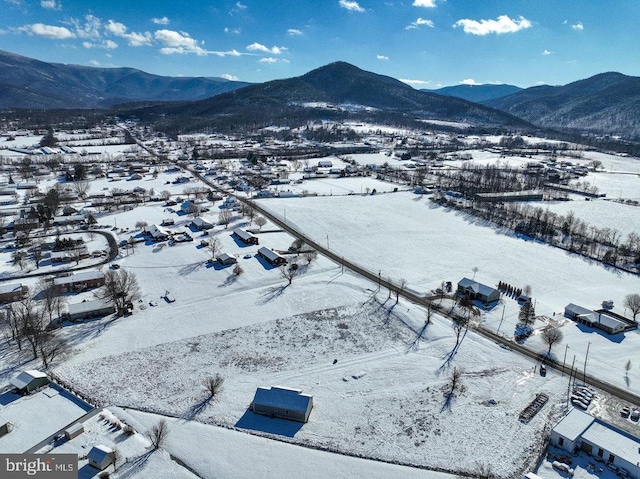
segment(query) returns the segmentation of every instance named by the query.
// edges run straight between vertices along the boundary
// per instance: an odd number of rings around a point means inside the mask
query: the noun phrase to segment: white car
[[[557,461],[553,461],[552,466],[556,469],[565,473],[570,476],[573,476],[575,470],[568,465],[564,463]]]

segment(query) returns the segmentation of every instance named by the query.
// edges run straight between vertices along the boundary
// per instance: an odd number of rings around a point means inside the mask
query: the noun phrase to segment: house
[[[112,301],[108,300],[95,300],[91,301],[85,301],[78,303],[68,304],[68,311],[64,318],[70,321],[76,321],[82,319],[86,319],[105,316],[114,313],[116,308]]]
[[[96,288],[105,284],[105,274],[100,271],[88,271],[53,279],[53,286],[59,291],[64,292],[68,292],[76,290],[83,290]]]
[[[0,284],[0,303],[6,303],[21,300],[28,292],[28,288],[20,283],[7,283],[3,284]]]
[[[461,296],[469,295],[472,299],[481,301],[486,304],[491,303],[500,299],[500,292],[496,289],[467,278],[463,278],[458,284],[457,293]]]
[[[173,218],[166,218],[162,220],[161,226],[167,226],[174,225],[175,223]]]
[[[87,458],[89,465],[100,470],[105,470],[108,466],[113,464],[114,460],[114,451],[110,448],[106,446],[102,445],[97,445],[92,448],[87,455]]]
[[[2,416],[0,414],[0,437],[4,436],[10,432],[10,424],[8,420]]]
[[[154,224],[147,226],[144,230],[144,234],[151,237],[155,241],[166,241],[170,236],[170,232]]]
[[[571,453],[582,451],[600,461],[604,462],[626,472],[625,477],[640,479],[640,439],[618,429],[613,426],[578,409],[574,408],[552,429],[550,440],[550,444]]]
[[[14,230],[17,232],[26,231],[30,231],[34,229],[39,227],[39,220],[36,218],[19,218],[14,221]]]
[[[231,256],[226,253],[222,253],[216,258],[219,263],[223,265],[228,265],[235,264],[237,263],[237,259],[233,256]]]
[[[197,217],[192,220],[192,223],[193,227],[199,230],[206,230],[211,229],[215,226],[210,222],[201,217]]]
[[[240,228],[234,228],[232,235],[235,236],[245,244],[250,245],[258,245],[259,241],[258,237]]]
[[[79,223],[84,222],[86,218],[85,218],[83,214],[72,214],[67,216],[54,216],[52,220],[52,225],[60,225],[75,224]]]
[[[50,381],[45,373],[35,370],[29,370],[19,373],[17,376],[10,380],[10,384],[21,392],[24,393],[29,393],[43,386],[48,385]]]
[[[50,254],[50,259],[52,263],[66,263],[74,261],[78,261],[80,259],[85,259],[90,257],[90,254],[86,246],[82,246],[71,250],[55,251]]]
[[[333,165],[332,161],[328,160],[320,160],[319,162],[318,160],[317,166],[320,168],[332,168],[333,166]]]
[[[571,303],[565,307],[564,316],[574,321],[593,328],[599,329],[609,334],[617,334],[626,331],[632,330],[638,327],[638,323],[608,310],[602,309],[594,311]]]
[[[313,404],[313,397],[302,393],[302,390],[282,387],[277,387],[265,388],[259,387],[256,391],[254,398],[250,406],[251,411],[255,413],[290,420],[307,423]]]
[[[270,249],[265,247],[261,247],[258,251],[257,255],[263,258],[272,265],[276,266],[285,265],[287,264],[287,260],[282,256]]]

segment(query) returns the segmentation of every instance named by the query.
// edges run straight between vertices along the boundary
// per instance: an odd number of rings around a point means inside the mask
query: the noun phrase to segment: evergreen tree
[[[533,304],[530,299],[525,301],[521,307],[519,314],[519,321],[526,325],[530,325],[534,323],[535,319],[535,310]]]

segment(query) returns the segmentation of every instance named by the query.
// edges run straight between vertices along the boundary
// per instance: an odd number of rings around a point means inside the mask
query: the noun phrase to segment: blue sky
[[[346,61],[364,69],[401,79],[419,89],[466,83],[509,83],[524,87],[540,84],[564,84],[609,70],[640,77],[640,0],[412,0],[257,0],[223,1],[111,0],[97,3],[77,0],[0,0],[0,49],[45,61],[107,67],[132,67],[159,75],[223,77],[254,82],[297,76],[334,61]]]

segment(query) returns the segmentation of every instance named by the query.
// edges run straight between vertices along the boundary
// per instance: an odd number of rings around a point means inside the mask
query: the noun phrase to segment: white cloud
[[[506,15],[501,15],[495,20],[482,20],[478,21],[469,19],[461,19],[453,25],[454,28],[459,27],[463,27],[464,32],[475,35],[485,35],[494,33],[496,34],[513,33],[521,30],[530,28],[532,25],[530,21],[521,16],[517,20],[512,19]]]
[[[102,24],[101,20],[97,17],[89,14],[84,17],[84,24],[82,20],[73,18],[67,23],[74,27],[76,35],[80,38],[88,38],[95,39],[100,38],[101,34],[100,31]]]
[[[385,55],[378,55],[375,57],[379,60],[389,60],[389,57]]]
[[[348,0],[339,0],[339,6],[350,11],[360,12],[364,12],[366,10],[360,6],[357,1],[353,0],[354,1]]]
[[[237,2],[235,6],[238,10],[243,10],[247,9],[247,6],[241,3],[242,2]]]
[[[164,47],[159,51],[164,54],[176,54],[195,53],[199,55],[206,55],[208,52],[198,45],[198,41],[191,37],[190,37],[188,33],[164,29],[160,30],[157,30],[154,35],[155,39],[160,42]]]
[[[571,25],[571,27],[573,30],[577,30],[580,31],[584,30],[584,26],[582,22],[578,22],[575,24]]]
[[[422,26],[426,26],[432,28],[436,27],[435,26],[433,22],[433,21],[427,19],[419,18],[415,20],[417,21],[412,22],[404,28],[408,30],[412,29],[416,29]]]
[[[480,85],[482,84],[477,82],[473,79],[470,78],[460,81],[461,84],[466,85]]]
[[[56,0],[41,0],[40,4],[42,8],[52,10],[61,10],[62,7],[61,4],[57,3]]]
[[[61,27],[37,23],[18,28],[18,31],[23,31],[31,35],[42,36],[48,38],[61,40],[75,38],[75,34],[65,27]]]
[[[116,36],[121,36],[126,34],[127,28],[124,24],[110,20],[104,26],[106,31]]]
[[[232,81],[237,81],[239,80],[237,76],[229,74],[223,74],[219,77]]]
[[[547,56],[552,54],[554,52],[545,49],[544,51],[543,49],[542,55]]]
[[[83,42],[82,46],[87,49],[100,48],[109,50],[118,48],[118,44],[112,40],[106,40],[101,43],[95,43],[87,41]]]
[[[115,36],[125,39],[128,45],[135,47],[153,45],[152,36],[150,32],[138,33],[140,32],[127,32],[128,28],[122,23],[109,20],[104,26],[105,31]]]
[[[163,25],[168,25],[170,22],[169,18],[165,16],[164,16],[160,18],[152,18],[151,20],[154,24]]]
[[[432,8],[436,7],[436,0],[414,0],[413,5],[413,6],[420,7]]]
[[[290,61],[286,59],[279,59],[271,57],[264,57],[259,60],[260,63],[272,64],[279,63],[290,63]]]
[[[220,57],[233,56],[254,55],[252,54],[241,53],[234,49],[235,50],[225,51],[209,51],[206,53],[210,54],[215,55]]]
[[[284,47],[280,47],[274,46],[271,48],[269,48],[264,45],[254,42],[246,47],[247,50],[252,51],[258,51],[266,53],[270,53],[276,55],[280,54],[288,48]]]
[[[399,80],[410,85],[415,86],[423,86],[428,84],[432,82],[428,81],[412,79],[406,79],[400,78]]]
[[[97,66],[95,67],[102,65],[96,60],[89,60],[91,61],[87,62],[93,66]]]
[[[294,36],[298,36],[303,34],[303,32],[301,30],[297,29],[288,29],[287,32],[288,35]]]
[[[225,34],[226,33],[240,34],[241,33],[241,29],[240,28],[236,28],[232,29],[228,27],[225,27],[224,30]]]

